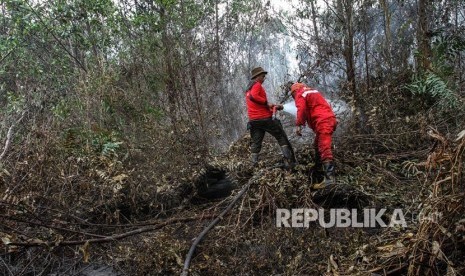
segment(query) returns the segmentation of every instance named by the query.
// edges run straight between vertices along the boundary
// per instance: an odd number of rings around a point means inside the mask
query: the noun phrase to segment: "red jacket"
[[[297,112],[296,125],[299,126],[304,125],[306,121],[309,127],[315,130],[318,122],[330,118],[336,118],[329,104],[320,93],[319,91],[313,88],[304,87],[296,91],[295,98],[295,103],[297,108]]]
[[[268,106],[267,96],[263,87],[261,83],[257,81],[251,87],[245,94],[249,120],[254,120],[270,118],[272,117],[272,112]]]

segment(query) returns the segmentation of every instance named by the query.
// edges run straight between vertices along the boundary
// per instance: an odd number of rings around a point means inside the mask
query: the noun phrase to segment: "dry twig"
[[[20,118],[14,123],[9,127],[6,138],[5,145],[3,151],[0,155],[0,161],[3,159],[9,149],[10,145],[11,145],[11,141],[13,134],[13,130],[15,126],[21,122],[24,117],[26,113],[27,112],[23,112]]]
[[[101,238],[88,239],[82,240],[76,240],[53,242],[47,242],[36,239],[31,241],[21,242],[11,242],[6,245],[13,246],[33,247],[38,246],[45,246],[49,247],[54,246],[67,246],[80,245],[88,243],[104,243],[119,240],[131,236],[160,229],[166,226],[171,224],[211,218],[214,215],[206,215],[206,216],[182,218],[174,218],[158,224],[146,227],[139,228],[137,229],[120,234],[110,236]]]

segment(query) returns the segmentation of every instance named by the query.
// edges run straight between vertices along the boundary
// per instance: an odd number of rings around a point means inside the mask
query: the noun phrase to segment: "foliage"
[[[24,108],[25,101],[24,97],[22,97],[11,92],[8,92],[7,95],[7,103],[6,112],[11,114],[12,113],[20,113]]]
[[[460,105],[459,99],[451,89],[449,88],[447,83],[442,79],[433,73],[429,73],[423,78],[419,78],[416,79],[405,87],[415,95],[419,95],[423,97],[432,105],[437,103],[440,109],[444,110],[457,109]]]
[[[436,104],[442,111],[461,110],[464,104],[457,93],[453,92],[461,88],[457,84],[456,78],[457,76],[454,72],[454,64],[459,57],[461,52],[465,50],[464,42],[465,37],[453,32],[449,33],[445,31],[442,31],[435,36],[432,42],[432,64],[429,72],[418,74],[406,88],[413,94],[424,98],[428,105],[431,106]]]

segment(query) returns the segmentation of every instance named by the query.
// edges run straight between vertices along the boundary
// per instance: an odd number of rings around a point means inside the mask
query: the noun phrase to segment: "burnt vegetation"
[[[0,3],[0,218],[0,275],[91,275],[98,271],[112,275],[233,275],[465,275],[465,187],[464,179],[465,123],[464,82],[465,18],[463,1],[353,1],[347,0],[305,1],[281,11],[270,1],[121,1],[99,0],[57,1],[6,0]],[[309,169],[315,164],[311,132],[304,133],[304,138],[293,137],[293,116],[283,113],[281,119],[294,147],[298,165],[292,170],[284,169],[277,143],[267,134],[257,167],[251,167],[243,92],[252,66],[268,67],[267,94],[276,102],[287,97],[289,82],[299,80],[320,88],[328,98],[345,106],[338,114],[339,124],[334,140],[338,186],[329,190],[313,190]],[[387,209],[382,219],[388,223],[396,209],[403,210],[407,227],[325,228],[312,221],[307,228],[276,228],[276,209],[307,208]],[[197,238],[208,225],[213,225],[201,240]],[[196,238],[198,242],[190,257],[188,252]]]

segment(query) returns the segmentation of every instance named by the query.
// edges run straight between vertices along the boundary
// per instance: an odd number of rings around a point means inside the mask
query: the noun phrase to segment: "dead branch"
[[[37,226],[43,227],[45,228],[68,232],[83,235],[90,236],[98,238],[106,238],[106,236],[99,235],[75,230],[61,227],[58,227],[53,225],[49,225],[29,220],[29,221],[24,220],[8,216],[2,215],[0,213],[0,217],[5,218],[3,219],[13,220],[19,222]]]
[[[3,265],[6,269],[8,271],[9,275],[13,275],[12,276],[14,275],[7,264],[5,262],[2,257],[1,259],[0,257],[1,262],[2,260]]]
[[[205,215],[207,216],[202,216],[187,218],[174,218],[158,224],[146,227],[139,228],[134,230],[123,233],[102,238],[98,238],[81,240],[77,240],[54,242],[47,242],[36,239],[31,240],[33,241],[19,242],[10,242],[5,245],[16,246],[30,247],[43,246],[47,247],[66,246],[81,245],[87,243],[103,243],[110,242],[122,239],[131,236],[160,229],[168,225],[176,223],[192,221],[197,220],[208,219],[214,217],[214,215]]]
[[[15,126],[21,122],[24,117],[26,112],[23,112],[22,116],[14,123],[9,127],[6,138],[5,145],[3,151],[0,155],[0,161],[3,159],[7,152],[9,148],[11,143],[11,139],[13,135],[13,130]]]

